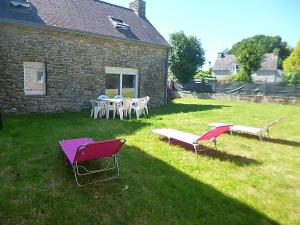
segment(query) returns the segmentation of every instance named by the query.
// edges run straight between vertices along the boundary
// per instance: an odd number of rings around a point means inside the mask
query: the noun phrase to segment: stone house
[[[273,83],[277,83],[281,82],[283,78],[282,71],[278,69],[277,62],[278,64],[278,55],[274,53],[268,53],[264,55],[264,58],[261,64],[261,68],[251,75],[254,82],[258,82],[259,83],[264,82]],[[231,75],[239,71],[240,68],[237,62],[236,56],[232,55],[226,55],[226,57],[223,53],[219,53],[216,61],[212,69],[212,73],[216,78],[218,80],[223,80],[227,78]]]
[[[34,0],[0,0],[0,103],[6,113],[13,112],[22,112],[26,113],[35,112],[79,111],[88,105],[90,98],[105,94],[111,96],[119,94],[128,97],[136,97],[151,96],[150,105],[157,106],[166,104],[167,99],[166,92],[169,43],[165,40],[147,19],[145,13],[145,2],[141,0],[135,0],[126,8],[98,0],[58,0],[54,1]]]

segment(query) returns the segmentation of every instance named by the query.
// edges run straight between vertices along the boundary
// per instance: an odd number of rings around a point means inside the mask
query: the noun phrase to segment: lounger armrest
[[[126,142],[126,139],[124,138],[120,138],[120,141],[123,146]]]
[[[274,125],[278,123],[287,117],[285,116],[283,117],[282,117],[272,122],[264,127],[264,129],[269,130],[269,128],[270,128]]]

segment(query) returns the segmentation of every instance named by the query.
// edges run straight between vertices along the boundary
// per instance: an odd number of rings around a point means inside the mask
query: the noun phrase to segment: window
[[[105,86],[106,87],[105,94],[106,95],[112,98],[113,97],[117,95],[120,95],[127,98],[133,98],[138,97],[138,72],[136,69],[124,68],[111,67],[107,67],[106,69],[106,73]]]
[[[106,85],[105,94],[106,95],[112,98],[113,97],[117,95],[121,95],[120,82],[120,75],[114,74],[108,74],[107,76],[106,74],[105,85]]]
[[[45,65],[44,63],[28,62],[24,62],[24,91],[25,95],[45,95],[46,93],[46,80]]]
[[[123,21],[124,20],[116,17],[109,16],[109,18],[114,27],[118,29],[129,30],[130,30],[130,25],[127,24]]]
[[[239,66],[237,64],[233,63],[229,66],[229,74],[233,74],[237,72],[238,72],[239,68]]]
[[[11,6],[18,8],[30,8],[30,2],[27,0],[10,0],[9,3]]]

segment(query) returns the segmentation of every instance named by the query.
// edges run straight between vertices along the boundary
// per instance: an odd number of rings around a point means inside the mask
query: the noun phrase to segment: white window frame
[[[237,65],[234,63],[232,63],[229,67],[229,71],[230,75],[233,74],[235,74],[237,71]]]
[[[135,98],[139,97],[138,96],[138,92],[139,86],[138,87],[139,79],[139,74],[137,69],[130,68],[116,67],[105,67],[105,73],[107,74],[111,74],[120,75],[120,93],[122,96],[123,90],[123,75],[130,75],[135,76]]]
[[[37,62],[24,62],[23,64],[24,82],[24,92],[25,96],[45,95],[46,95],[46,76],[45,63]],[[27,68],[36,69],[42,69],[43,73],[43,77],[42,81],[37,81],[37,83],[43,83],[43,90],[39,91],[26,91],[25,87],[26,75],[26,70]]]

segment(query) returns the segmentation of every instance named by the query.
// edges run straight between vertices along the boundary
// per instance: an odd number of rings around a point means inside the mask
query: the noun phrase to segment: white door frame
[[[138,69],[129,68],[117,67],[105,67],[105,73],[108,74],[115,74],[120,75],[120,91],[122,95],[123,81],[123,75],[131,75],[136,76],[135,83],[135,95],[136,99],[138,96],[138,92],[139,86],[138,87],[139,80],[139,76]]]

